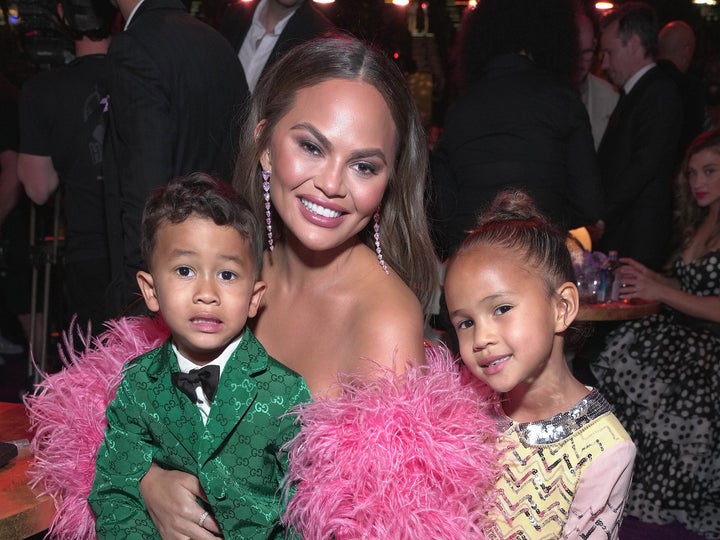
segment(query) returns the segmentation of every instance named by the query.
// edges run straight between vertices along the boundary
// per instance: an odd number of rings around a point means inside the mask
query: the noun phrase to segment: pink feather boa
[[[291,448],[291,478],[299,483],[285,518],[308,540],[321,539],[482,539],[499,459],[495,421],[487,413],[491,394],[472,377],[462,377],[447,349],[430,345],[427,350],[428,366],[411,368],[404,376],[385,373],[369,385],[343,384],[339,397],[316,401],[296,411],[304,427]],[[83,354],[74,353],[66,337],[63,371],[45,376],[34,394],[24,398],[34,435],[31,445],[36,460],[30,473],[31,482],[54,499],[57,510],[48,536],[62,540],[95,540],[94,517],[87,502],[94,476],[96,454],[104,435],[106,407],[114,398],[125,363],[161,344],[170,333],[160,318],[136,317],[109,322],[109,329],[94,340]]]
[[[96,453],[103,439],[106,422],[105,412],[108,404],[113,400],[122,377],[122,369],[126,362],[160,345],[170,334],[162,318],[135,317],[108,322],[108,329],[90,343],[90,338],[84,338],[88,348],[82,355],[72,350],[71,341],[66,334],[64,341],[64,349],[61,354],[65,368],[56,374],[44,374],[33,395],[27,395],[24,399],[34,436],[31,442],[31,449],[34,454],[34,463],[29,473],[31,486],[39,486],[42,493],[50,495],[55,503],[56,511],[48,536],[62,540],[83,540],[96,538],[94,516],[87,502],[94,478]]]
[[[412,368],[403,376],[386,373],[368,384],[342,383],[339,397],[315,400],[297,411],[303,429],[290,446],[290,482],[297,482],[296,491],[289,503],[285,519],[306,540],[386,539],[401,540],[434,539],[483,539],[500,459],[497,443],[497,421],[488,414],[493,395],[469,374],[461,375],[448,349],[432,344],[426,350],[427,366]]]

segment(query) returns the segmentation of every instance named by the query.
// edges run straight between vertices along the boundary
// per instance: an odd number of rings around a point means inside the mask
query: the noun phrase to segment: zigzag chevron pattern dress
[[[558,414],[548,420],[526,423],[516,423],[505,416],[505,436],[511,448],[506,455],[508,459],[497,484],[498,492],[495,511],[495,525],[487,533],[487,538],[495,540],[554,540],[562,538],[616,539],[632,475],[635,448],[629,436],[612,412],[610,405],[597,390],[593,390],[570,410]]]

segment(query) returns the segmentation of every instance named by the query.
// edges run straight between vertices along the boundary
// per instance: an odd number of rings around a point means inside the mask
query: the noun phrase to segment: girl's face
[[[316,251],[329,250],[355,240],[356,236],[367,224],[380,204],[394,167],[397,134],[392,115],[382,95],[372,86],[363,82],[333,79],[299,91],[292,107],[278,123],[271,136],[269,146],[260,159],[263,169],[271,171],[270,190],[272,204],[283,221],[287,232],[299,239],[306,248]]]
[[[545,281],[534,271],[527,266],[526,256],[515,251],[495,246],[481,245],[457,256],[449,267],[444,286],[448,310],[457,335],[463,362],[472,373],[499,393],[508,393],[521,384],[531,385],[540,380],[551,358],[559,356],[562,360],[562,341],[556,334],[563,331],[571,321],[565,322],[563,303],[559,293],[549,297]]]
[[[720,151],[715,148],[708,148],[698,152],[690,157],[688,164],[688,178],[689,186],[699,206],[704,207],[715,205],[720,205]]]

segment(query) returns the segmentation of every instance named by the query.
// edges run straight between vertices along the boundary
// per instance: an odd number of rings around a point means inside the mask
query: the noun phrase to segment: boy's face
[[[138,272],[137,279],[148,308],[153,311],[160,311],[172,333],[174,343],[185,357],[198,364],[208,363],[218,356],[228,344],[242,332],[248,317],[255,316],[266,285],[254,279],[254,267],[248,241],[230,226],[218,226],[212,220],[193,216],[180,223],[162,222],[156,233],[155,244],[149,264],[151,272]]]

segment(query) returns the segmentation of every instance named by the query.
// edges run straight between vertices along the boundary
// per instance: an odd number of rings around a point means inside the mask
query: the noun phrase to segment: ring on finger
[[[204,523],[210,512],[206,511],[199,517],[198,524],[199,526],[204,528]]]

